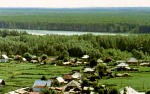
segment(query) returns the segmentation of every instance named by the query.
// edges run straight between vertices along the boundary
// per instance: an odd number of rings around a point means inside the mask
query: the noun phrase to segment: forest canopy
[[[0,30],[0,51],[1,53],[5,53],[9,55],[23,55],[26,53],[31,53],[29,54],[40,56],[44,54],[50,56],[60,56],[62,55],[68,57],[68,56],[73,57],[80,57],[84,55],[85,54],[87,54],[93,57],[99,58],[103,58],[110,57],[117,60],[126,59],[130,57],[135,57],[139,59],[147,59],[147,58],[150,54],[150,35],[143,34],[139,35],[140,34],[134,34],[126,36],[118,35],[114,36],[108,35],[94,35],[90,34],[80,35],[74,35],[70,36],[62,35],[46,35],[42,36],[34,35],[27,34],[26,32],[21,32],[5,30]]]
[[[125,33],[149,33],[150,31],[150,21],[149,23],[150,17],[150,8],[94,8],[64,9],[25,9],[21,8],[21,9],[14,8],[14,9],[5,8],[0,10],[0,28],[17,29],[27,29],[46,30],[56,30],[75,31],[80,31],[99,32],[106,32]]]

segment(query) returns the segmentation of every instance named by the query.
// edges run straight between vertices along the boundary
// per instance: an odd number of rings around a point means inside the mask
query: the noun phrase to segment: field
[[[69,73],[71,70],[76,69],[81,69],[81,67],[72,67],[58,66],[48,65],[44,65],[40,66],[36,64],[26,63],[11,63],[13,64],[7,63],[1,63],[0,66],[0,78],[5,80],[6,84],[7,85],[2,88],[0,88],[0,94],[3,94],[10,91],[25,87],[32,87],[33,84],[35,80],[39,80],[43,75],[46,76],[47,79],[51,79],[49,78],[54,77],[61,76],[61,75]]]
[[[4,79],[6,83],[6,86],[2,88],[0,88],[0,94],[1,94],[14,90],[25,87],[32,87],[34,81],[40,79],[43,75],[47,77],[46,78],[50,79],[51,77],[55,77],[60,76],[67,73],[71,72],[71,70],[76,69],[80,69],[83,67],[78,67],[60,66],[46,65],[42,65],[27,63],[1,63],[0,66],[0,78]],[[145,91],[149,90],[150,84],[149,78],[150,76],[150,68],[148,67],[140,67],[139,66],[140,70],[139,72],[129,72],[129,73],[131,76],[131,77],[113,78],[109,79],[103,78],[105,79],[100,79],[99,82],[101,84],[105,84],[109,86],[113,86],[119,89],[120,89],[125,86],[130,86],[134,88],[139,91]],[[128,72],[118,72],[121,73],[126,73]]]
[[[109,86],[113,86],[119,89],[120,89],[126,86],[130,86],[138,91],[146,91],[150,89],[150,80],[149,82],[150,74],[150,68],[148,67],[138,67],[140,68],[139,72],[118,72],[121,73],[128,73],[132,76],[130,77],[122,77],[118,78],[120,77],[116,78],[106,79],[99,80],[99,81],[101,84],[105,84]]]

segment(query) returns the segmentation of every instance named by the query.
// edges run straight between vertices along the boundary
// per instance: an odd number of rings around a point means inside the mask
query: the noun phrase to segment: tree
[[[107,69],[106,65],[101,63],[102,64],[98,64],[96,68],[96,69],[98,73],[100,78],[103,78],[101,77],[105,76],[106,71]]]
[[[23,57],[27,59],[27,61],[31,61],[32,58],[30,53],[26,53],[22,56],[25,56]]]
[[[44,76],[42,76],[41,80],[46,80],[48,79]]]
[[[89,63],[90,67],[93,67],[97,65],[97,60],[98,59],[94,58],[90,60],[90,65]]]
[[[46,59],[47,59],[48,56],[44,54],[41,56],[42,61]]]
[[[109,90],[109,94],[119,94],[118,90],[115,88]]]

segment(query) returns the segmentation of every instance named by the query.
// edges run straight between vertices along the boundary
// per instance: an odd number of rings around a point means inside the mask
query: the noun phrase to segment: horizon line
[[[84,8],[150,8],[150,6],[126,6],[128,7],[124,6],[109,6],[105,7],[0,7],[1,8],[37,8],[50,9],[71,9]]]

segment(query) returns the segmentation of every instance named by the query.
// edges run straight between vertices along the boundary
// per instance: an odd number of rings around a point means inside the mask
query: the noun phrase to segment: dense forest
[[[6,8],[1,8],[0,11],[0,28],[17,29],[23,29],[52,30],[57,30],[76,31],[81,31],[100,32],[106,32],[125,33],[125,32],[132,33],[149,33],[150,31],[150,21],[149,23],[150,17],[150,8],[87,8],[67,9],[38,9],[22,8],[20,9],[16,8],[12,9]]]
[[[150,35],[141,34],[141,35],[136,34],[125,36],[118,35],[114,36],[106,35],[100,36],[102,35],[94,35],[90,34],[80,35],[67,36],[63,35],[48,35],[40,36],[27,34],[26,32],[19,32],[15,31],[1,30],[0,33],[0,50],[1,54],[5,53],[9,55],[9,56],[14,55],[24,55],[25,53],[29,53],[33,55],[41,56],[41,55],[45,54],[49,56],[53,56],[76,57],[80,57],[85,54],[89,54],[90,56],[104,59],[108,57],[110,57],[116,60],[125,59],[129,58],[130,57],[135,57],[139,59],[149,59],[150,51]]]

